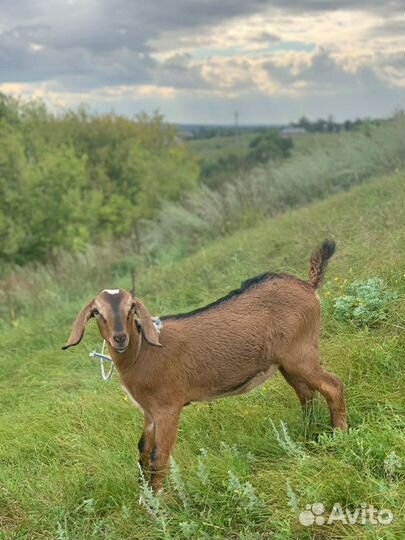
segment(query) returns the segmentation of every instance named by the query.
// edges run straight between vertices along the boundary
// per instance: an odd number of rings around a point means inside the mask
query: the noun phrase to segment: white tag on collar
[[[163,325],[159,317],[152,317],[152,320],[158,334],[160,334],[160,331],[163,327]]]

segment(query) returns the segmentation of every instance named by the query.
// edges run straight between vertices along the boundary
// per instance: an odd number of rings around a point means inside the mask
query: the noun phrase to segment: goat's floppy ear
[[[140,300],[136,298],[135,301],[135,313],[139,316],[143,335],[146,341],[150,344],[156,346],[162,347],[159,341],[159,335],[157,330],[153,322],[152,318],[150,314],[146,308]]]
[[[61,348],[64,350],[79,343],[83,337],[85,326],[88,320],[93,316],[92,311],[94,303],[94,300],[92,300],[80,311],[75,320],[73,324],[72,330],[69,338],[66,344]]]

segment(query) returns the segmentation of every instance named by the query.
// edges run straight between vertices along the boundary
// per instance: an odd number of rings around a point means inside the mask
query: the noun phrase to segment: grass
[[[57,297],[41,315],[20,320],[18,327],[1,330],[2,357],[0,363],[0,540],[179,539],[354,539],[395,539],[403,537],[405,488],[405,366],[405,262],[402,249],[405,244],[404,173],[400,171],[311,205],[285,214],[211,244],[186,260],[153,268],[138,278],[138,293],[154,315],[184,310],[209,302],[236,286],[245,278],[269,269],[288,271],[305,278],[310,251],[325,237],[335,237],[339,249],[329,268],[321,294],[323,326],[321,348],[325,366],[339,375],[345,383],[351,430],[348,434],[332,433],[324,400],[316,400],[312,421],[303,418],[296,396],[279,375],[262,387],[244,396],[194,405],[184,409],[174,456],[175,463],[164,494],[155,504],[155,519],[137,504],[139,493],[136,444],[142,428],[142,416],[128,401],[115,379],[105,384],[88,352],[101,341],[91,323],[81,346],[70,352],[59,351],[69,332],[74,315],[88,297],[68,301]],[[384,323],[374,329],[361,329],[335,319],[332,299],[342,294],[343,281],[379,276],[396,295]],[[336,523],[304,528],[297,517],[307,504],[322,502],[329,513],[335,501],[354,511],[362,502],[393,511],[395,521],[385,526]],[[130,287],[129,279],[105,285]]]

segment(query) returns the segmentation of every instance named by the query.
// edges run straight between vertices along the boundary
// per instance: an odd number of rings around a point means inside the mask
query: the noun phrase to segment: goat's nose
[[[126,339],[126,334],[116,334],[113,336],[113,340],[119,345],[121,345],[125,343]]]

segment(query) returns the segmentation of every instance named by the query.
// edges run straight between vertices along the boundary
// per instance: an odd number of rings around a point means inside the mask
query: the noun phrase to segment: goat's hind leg
[[[299,399],[304,412],[310,410],[315,392],[303,381],[296,376],[291,374],[287,372],[284,368],[280,367],[279,369],[285,379],[292,387],[295,391]]]
[[[284,368],[280,367],[280,371],[288,384],[294,389],[301,404],[304,416],[307,422],[311,422],[312,418],[313,410],[313,400],[315,391],[308,386],[307,384],[297,377],[287,372]]]
[[[330,412],[332,427],[340,429],[344,431],[348,429],[346,408],[344,399],[343,384],[339,378],[333,374],[322,370],[314,375],[314,387],[321,392],[325,398],[328,404]]]
[[[302,381],[313,391],[318,390],[325,398],[328,404],[330,412],[332,426],[347,431],[347,417],[342,383],[338,377],[322,369],[320,363],[319,354],[316,349],[312,349],[303,354],[302,350],[299,356],[295,355],[288,358],[283,362],[283,367],[287,374]]]

